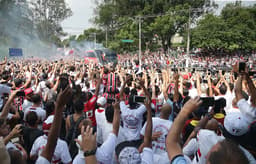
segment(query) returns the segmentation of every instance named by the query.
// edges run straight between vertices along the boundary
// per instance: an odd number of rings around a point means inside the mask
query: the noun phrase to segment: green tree
[[[222,11],[220,16],[213,15],[211,14],[207,15],[199,21],[198,25],[192,30],[192,34],[191,38],[193,47],[206,48],[215,49],[219,48],[223,48],[230,51],[237,50],[244,50],[242,51],[254,50],[256,47],[256,43],[255,39],[256,35],[256,18],[255,16],[256,6],[248,7],[242,7],[240,2],[233,4],[228,4]]]
[[[151,15],[155,15],[155,17],[147,16],[143,18],[142,27],[142,45],[144,50],[147,45],[151,44],[149,47],[154,47],[151,45],[154,43],[153,39],[155,34],[159,35],[162,43],[162,47],[166,49],[171,46],[170,38],[177,32],[181,32],[184,31],[185,23],[189,22],[188,21],[189,14],[189,8],[193,8],[202,9],[195,12],[192,11],[190,15],[192,22],[202,15],[203,13],[212,9],[212,5],[209,0],[185,0],[181,1],[173,0],[113,0],[106,0],[98,4],[96,9],[94,23],[105,31],[109,31],[110,41],[116,43],[112,45],[121,45],[120,50],[127,49],[127,50],[138,49],[137,43],[138,37],[138,23],[135,19],[139,16]],[[121,37],[123,40],[128,38],[136,41],[132,44],[122,44],[120,41]],[[163,15],[164,14],[169,14],[170,16],[156,16],[159,15]],[[181,13],[180,10],[185,10]],[[131,19],[134,20],[131,24]],[[134,43],[136,45],[134,48]]]
[[[93,41],[93,43],[95,38],[96,38],[96,42],[98,43],[102,43],[105,42],[105,32],[100,29],[93,28],[89,28],[89,29],[84,30],[83,34],[80,34],[77,38],[76,40],[79,42],[84,41]]]
[[[223,48],[227,47],[227,45],[221,41],[229,34],[225,31],[227,30],[227,26],[225,22],[219,17],[216,16],[212,14],[208,14],[199,22],[197,27],[196,28],[192,30],[191,39],[191,45],[195,47],[206,48],[217,48],[215,47]]]
[[[58,36],[62,35],[63,33],[62,27],[60,25],[61,21],[62,21],[73,14],[70,8],[66,5],[65,0],[38,0],[36,1],[32,1],[31,3],[33,6],[33,13],[34,21],[35,21],[39,36],[44,40],[49,41],[48,39],[53,35]]]
[[[62,46],[62,42],[60,41],[59,36],[64,34],[62,29],[59,23],[66,18],[71,15],[71,11],[66,5],[64,0],[56,0],[52,1],[48,0],[39,0],[35,1],[21,0],[0,0],[0,50],[1,54],[8,55],[8,47],[16,47],[23,48],[25,54],[39,54],[35,50],[35,46],[38,51],[44,52],[41,50],[48,49],[54,49],[53,43],[58,46]]]

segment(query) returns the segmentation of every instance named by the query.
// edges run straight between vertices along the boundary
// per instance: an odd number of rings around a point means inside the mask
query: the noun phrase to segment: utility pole
[[[96,49],[96,33],[92,33],[94,34],[94,49]]]
[[[141,70],[141,16],[139,16],[139,64]]]
[[[106,42],[105,45],[107,49],[108,43],[108,28],[106,28],[106,37],[105,35],[106,39]]]
[[[188,58],[189,56],[190,51],[189,53],[190,50],[190,16],[191,10],[189,7],[189,15],[187,29],[187,34],[188,32],[187,37],[187,51],[186,49],[187,53]]]

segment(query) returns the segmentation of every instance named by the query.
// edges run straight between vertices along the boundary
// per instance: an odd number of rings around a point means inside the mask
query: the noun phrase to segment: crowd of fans
[[[160,53],[148,53],[143,56],[140,66],[138,56],[121,55],[118,63],[110,63],[104,66],[94,63],[84,64],[84,60],[60,60],[56,61],[40,60],[4,60],[0,65],[0,109],[0,163],[5,164],[32,163],[43,164],[54,163],[93,164],[97,163],[110,164],[165,164],[169,163],[178,164],[188,164],[192,163],[207,164],[256,164],[256,144],[254,140],[256,136],[256,96],[254,64],[254,55],[250,56],[239,55],[230,57],[198,56],[192,56],[188,57],[183,55],[171,56]]]

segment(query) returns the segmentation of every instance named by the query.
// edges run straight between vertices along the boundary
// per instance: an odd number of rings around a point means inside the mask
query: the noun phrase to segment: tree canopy
[[[246,7],[242,7],[240,2],[233,4],[229,4],[224,8],[219,16],[214,15],[210,14],[205,15],[203,19],[201,19],[196,27],[192,31],[192,36],[191,38],[193,47],[202,48],[208,48],[212,49],[223,48],[230,51],[237,50],[244,50],[248,51],[256,49],[256,6]]]
[[[12,47],[25,49],[27,52],[31,50],[32,51],[36,49],[45,50],[49,50],[54,45],[61,46],[62,44],[59,38],[60,36],[65,35],[60,25],[61,22],[72,14],[71,9],[66,5],[65,0],[39,0],[35,1],[19,0],[21,1],[13,0],[0,0],[0,53],[7,55],[8,48]],[[34,53],[36,54],[36,52],[31,52],[31,54]]]
[[[181,1],[173,0],[117,0],[114,1],[110,0],[106,0],[96,6],[94,22],[98,28],[108,32],[109,36],[109,47],[121,51],[125,50],[129,51],[133,51],[137,50],[139,31],[138,29],[139,19],[141,16],[142,44],[144,50],[148,44],[148,47],[153,47],[158,42],[166,49],[171,46],[171,38],[175,33],[184,31],[189,18],[189,12],[192,23],[205,12],[211,11],[214,6],[210,0],[185,0]],[[122,39],[130,39],[135,41],[132,43],[122,43]]]

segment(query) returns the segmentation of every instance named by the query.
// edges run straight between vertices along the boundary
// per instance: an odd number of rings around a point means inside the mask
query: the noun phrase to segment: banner
[[[12,57],[23,56],[23,53],[21,48],[9,48],[9,56]]]

